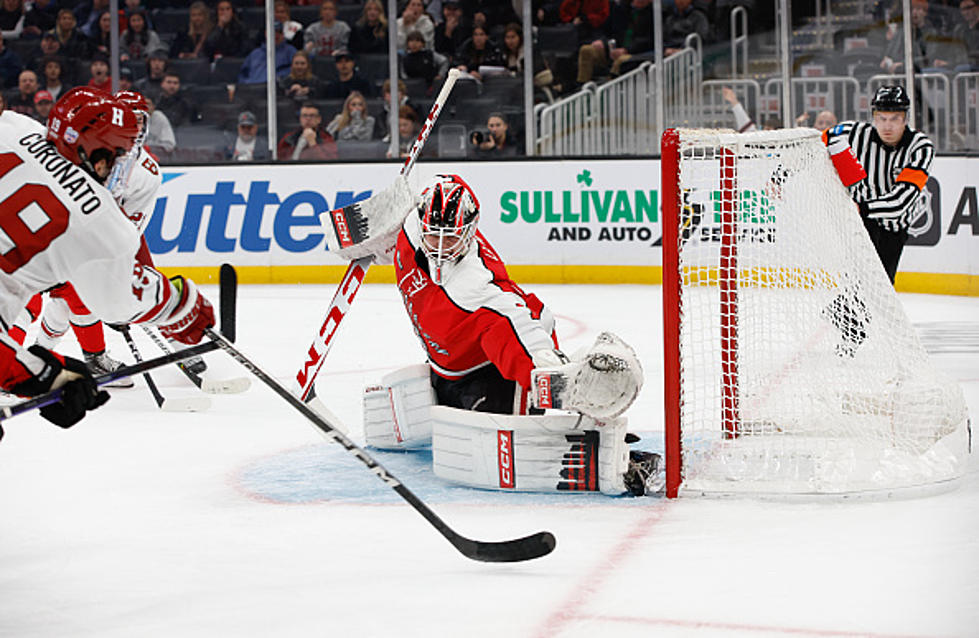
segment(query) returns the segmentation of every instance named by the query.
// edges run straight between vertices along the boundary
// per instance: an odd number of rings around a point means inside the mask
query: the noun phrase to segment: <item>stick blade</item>
[[[243,377],[237,377],[236,378],[209,380],[211,379],[203,379],[200,388],[203,392],[210,394],[236,394],[244,392],[250,388],[251,383],[250,379]]]
[[[237,276],[234,267],[229,264],[221,264],[219,272],[219,281],[220,329],[221,333],[232,343],[236,341],[236,311],[237,289]]]
[[[473,560],[484,562],[518,562],[536,559],[544,556],[552,552],[556,545],[556,539],[552,533],[544,531],[536,533],[529,536],[508,541],[494,542],[473,541],[469,539],[462,538],[452,542],[462,554]]]

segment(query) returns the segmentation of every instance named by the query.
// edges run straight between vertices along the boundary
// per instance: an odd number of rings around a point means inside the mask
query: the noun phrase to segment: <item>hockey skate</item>
[[[633,496],[650,495],[662,490],[665,486],[665,481],[660,470],[661,460],[661,455],[657,453],[633,450],[629,452],[629,468],[624,477],[625,486]]]
[[[93,376],[98,376],[112,372],[120,368],[125,367],[123,363],[110,357],[104,351],[100,353],[95,353],[83,352],[85,362]],[[130,388],[134,386],[133,378],[125,377],[113,381],[105,385],[105,387],[114,388]]]

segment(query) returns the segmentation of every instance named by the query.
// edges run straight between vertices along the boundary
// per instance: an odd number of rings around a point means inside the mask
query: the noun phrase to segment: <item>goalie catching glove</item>
[[[386,265],[392,264],[397,237],[405,218],[418,204],[420,199],[412,190],[404,176],[400,174],[390,186],[367,199],[326,213],[323,225],[327,230],[325,234],[329,250],[350,261],[373,255],[376,263]]]
[[[558,354],[536,353],[534,359],[538,366],[531,372],[532,392],[532,404],[538,408],[550,408],[577,411],[600,420],[618,417],[634,402],[642,386],[643,376],[642,367],[632,348],[612,333],[602,332],[590,349],[576,355],[570,362],[560,363]]]
[[[61,428],[69,428],[82,419],[87,411],[96,409],[109,400],[109,394],[103,390],[99,390],[94,379],[84,362],[55,354],[38,345],[34,345],[27,350],[43,361],[44,365],[40,372],[12,386],[11,391],[21,396],[31,397],[41,395],[62,387],[62,394],[59,401],[40,408],[40,415]]]

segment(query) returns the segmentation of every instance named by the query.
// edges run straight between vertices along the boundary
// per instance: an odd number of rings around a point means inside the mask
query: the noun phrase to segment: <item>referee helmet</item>
[[[899,112],[905,112],[909,110],[910,104],[910,100],[904,88],[898,85],[892,85],[888,86],[881,86],[876,92],[871,103],[872,111]]]

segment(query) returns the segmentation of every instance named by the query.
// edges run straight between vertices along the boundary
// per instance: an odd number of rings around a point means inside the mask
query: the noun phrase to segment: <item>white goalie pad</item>
[[[373,255],[377,264],[391,264],[397,237],[405,218],[419,203],[419,197],[414,193],[403,175],[399,175],[390,186],[376,193],[366,200],[324,213],[323,225],[329,250],[348,260],[353,260]]]
[[[431,386],[429,366],[424,363],[397,370],[383,377],[380,384],[366,387],[363,394],[363,410],[366,444],[371,447],[388,450],[417,448],[430,445],[432,437],[432,424],[428,409],[436,403],[435,391]]]
[[[635,352],[620,338],[608,332],[602,332],[590,349],[575,354],[570,362],[563,365],[535,368],[532,372],[532,402],[535,407],[578,411],[598,419],[608,419],[620,416],[636,399],[643,383],[643,371]]]
[[[551,414],[540,416],[519,416],[467,411],[441,406],[430,408],[433,430],[432,445],[434,473],[442,479],[465,485],[487,489],[542,492],[563,492],[599,491],[611,495],[620,495],[626,491],[624,476],[629,468],[629,448],[625,440],[627,419],[623,418],[601,422],[582,414]]]

